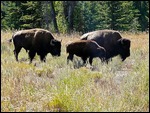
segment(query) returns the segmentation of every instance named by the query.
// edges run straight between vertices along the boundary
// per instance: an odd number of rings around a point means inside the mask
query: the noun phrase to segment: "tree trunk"
[[[59,32],[56,19],[56,15],[53,3],[53,1],[49,1],[50,3],[51,10],[53,25],[54,23],[54,27],[57,33],[59,33]]]
[[[46,28],[48,31],[49,27],[49,22],[48,18],[49,20],[48,7],[48,1],[44,1],[45,3],[44,2],[45,10],[46,10],[44,18],[46,24]]]
[[[75,6],[74,1],[70,1],[69,3],[68,12],[68,17],[69,29],[69,33],[73,31],[73,16],[74,4]]]
[[[76,1],[63,1],[64,12],[65,18],[67,22],[68,26],[68,33],[71,33],[73,30],[73,18],[74,6],[76,5]]]

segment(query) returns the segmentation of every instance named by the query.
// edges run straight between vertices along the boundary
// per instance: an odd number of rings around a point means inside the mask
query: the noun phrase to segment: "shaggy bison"
[[[82,40],[92,40],[96,41],[99,45],[105,48],[106,52],[106,56],[105,60],[108,64],[109,59],[110,59],[115,56],[120,55],[123,62],[127,57],[131,56],[130,55],[130,45],[131,41],[128,39],[122,38],[119,32],[114,30],[98,30],[96,31],[90,32],[82,35],[80,38]]]
[[[45,63],[45,56],[49,53],[51,53],[53,57],[54,56],[60,56],[61,52],[61,41],[59,41],[55,39],[54,38],[52,34],[47,30],[36,28],[35,29],[23,30],[19,31],[14,34],[13,35],[11,40],[10,38],[10,41],[13,40],[14,46],[15,50],[14,48],[14,54],[17,62],[18,60],[18,55],[21,49],[22,48],[24,48],[27,52],[29,49],[28,55],[29,53],[30,63],[32,63],[32,61],[36,53],[40,56],[41,61],[44,61]]]
[[[106,53],[104,48],[98,45],[95,41],[89,40],[78,40],[80,41],[76,41],[71,43],[66,46],[66,52],[70,54],[68,55],[67,59],[67,63],[68,63],[70,59],[72,62],[74,54],[77,56],[81,57],[83,61],[84,65],[86,62],[87,58],[89,58],[89,62],[91,66],[92,64],[92,62],[93,58],[98,57],[102,60],[103,60],[103,57],[104,59]]]

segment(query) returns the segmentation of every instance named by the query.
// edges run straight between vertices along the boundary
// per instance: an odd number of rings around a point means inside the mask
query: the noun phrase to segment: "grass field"
[[[143,33],[134,34],[132,33],[122,33],[122,36],[127,38],[131,40],[131,56],[127,58],[123,63],[119,57],[114,57],[109,64],[102,64],[100,60],[97,58],[93,60],[93,67],[88,66],[80,66],[81,62],[80,58],[75,56],[73,63],[70,62],[67,66],[67,56],[65,48],[66,43],[70,41],[78,40],[80,36],[77,32],[70,35],[60,34],[53,34],[58,39],[62,39],[62,51],[60,57],[53,57],[49,53],[46,58],[46,63],[40,62],[39,56],[36,56],[31,65],[29,62],[28,55],[24,49],[22,49],[19,55],[19,62],[16,62],[13,52],[14,47],[12,43],[8,43],[7,40],[11,38],[13,32],[9,31],[5,32],[1,31],[1,112],[26,111],[35,111],[39,112],[41,111],[72,112],[78,111],[89,112],[93,111],[102,112],[108,111],[113,112],[128,112],[126,111],[135,112],[149,112],[149,34]]]

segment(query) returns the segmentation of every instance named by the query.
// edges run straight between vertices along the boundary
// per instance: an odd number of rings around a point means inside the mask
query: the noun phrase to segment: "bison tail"
[[[11,40],[10,38],[8,41],[9,43],[12,42],[14,35],[13,33]]]
[[[12,39],[9,39],[9,42],[12,42]]]
[[[66,45],[66,53],[68,53],[68,45]]]
[[[12,38],[8,40],[9,43],[12,42]]]

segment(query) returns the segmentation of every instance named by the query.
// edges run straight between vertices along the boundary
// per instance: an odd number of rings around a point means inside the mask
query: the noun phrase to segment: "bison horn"
[[[121,42],[122,46],[124,43],[123,42],[124,40],[122,38]]]
[[[54,39],[53,38],[50,42],[50,45],[54,46],[56,44],[53,43]]]

